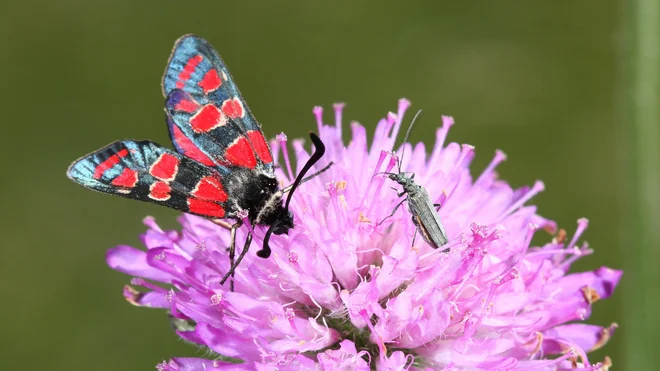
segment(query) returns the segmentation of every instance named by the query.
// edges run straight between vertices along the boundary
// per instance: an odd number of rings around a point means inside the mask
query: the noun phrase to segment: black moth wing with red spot
[[[220,56],[208,42],[194,35],[187,35],[177,40],[167,66],[162,83],[163,93],[166,97],[166,110],[171,139],[178,151],[206,165],[231,168],[236,167],[251,169],[274,178],[273,162],[271,153],[259,124],[250,111]]]
[[[229,199],[223,183],[231,180],[231,175],[222,169],[216,170],[187,157],[149,141],[136,141],[126,140],[113,143],[74,162],[67,171],[69,178],[89,189],[133,199],[162,205],[185,212],[209,218],[221,218],[234,216],[238,210]]]
[[[248,211],[248,217],[251,223],[271,226],[277,222],[279,234],[293,227],[293,216],[282,206],[282,192],[279,188],[274,172],[272,154],[259,125],[246,104],[220,56],[205,40],[193,35],[187,35],[177,40],[166,68],[162,84],[166,102],[167,121],[172,141],[179,152],[204,164],[226,172],[232,179],[225,182],[230,200],[234,201],[238,209]]]
[[[283,234],[293,227],[293,214],[287,209],[292,192],[303,180],[303,176],[323,154],[324,147],[318,136],[310,134],[316,150],[291,187],[286,208],[282,203],[283,193],[275,177],[272,155],[259,124],[251,113],[218,53],[205,40],[188,34],[177,41],[168,62],[162,84],[166,102],[167,123],[172,141],[178,153],[151,142],[121,141],[112,144],[74,162],[68,170],[68,176],[77,183],[94,190],[158,204],[211,219],[224,218],[244,219],[242,212],[247,211],[250,224],[269,225],[262,250],[257,254],[264,258],[271,254],[266,242],[271,234]],[[252,238],[247,237],[243,257]],[[233,246],[229,251],[233,267]]]

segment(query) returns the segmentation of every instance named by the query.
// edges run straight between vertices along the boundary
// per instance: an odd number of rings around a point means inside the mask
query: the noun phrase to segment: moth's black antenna
[[[288,213],[290,203],[293,193],[300,184],[308,180],[326,170],[333,164],[331,163],[323,169],[307,178],[303,176],[321,159],[325,152],[325,146],[316,133],[310,132],[309,134],[315,150],[302,169],[289,189],[289,193],[285,205],[285,212]],[[256,253],[260,258],[267,258],[270,256],[271,250],[269,246],[269,240],[271,236],[280,225],[280,221],[279,220],[272,224],[265,234],[262,249]]]
[[[414,117],[413,118],[406,132],[405,137],[403,143],[401,158],[399,159],[398,166],[398,170],[400,174],[401,172],[401,166],[403,161],[405,150],[405,144],[408,140],[408,138],[415,123],[418,117],[422,112],[422,110],[418,110]]]
[[[257,256],[261,257],[262,258],[267,258],[271,255],[271,250],[269,246],[269,240],[271,236],[274,231],[274,227],[278,224],[277,220],[267,231],[264,237],[262,248],[261,250],[257,251]]]
[[[315,150],[311,157],[308,160],[296,178],[293,184],[290,189],[285,205],[285,209],[288,211],[290,202],[293,194],[296,188],[305,180],[304,176],[309,170],[313,166],[321,159],[325,152],[325,146],[318,136],[318,135],[311,131],[309,134],[311,140],[314,145]]]

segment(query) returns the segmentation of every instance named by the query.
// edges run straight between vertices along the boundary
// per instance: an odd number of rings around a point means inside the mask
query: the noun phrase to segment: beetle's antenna
[[[412,129],[418,117],[422,112],[422,110],[418,110],[414,117],[413,118],[406,132],[403,144],[402,150],[401,157],[398,163],[398,170],[400,174],[401,172],[401,166],[403,161],[405,149],[405,143],[407,142]]]

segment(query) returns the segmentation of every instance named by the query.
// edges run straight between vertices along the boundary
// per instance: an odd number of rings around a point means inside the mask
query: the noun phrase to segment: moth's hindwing
[[[228,201],[223,179],[230,174],[224,170],[218,171],[194,160],[149,141],[136,141],[126,140],[113,143],[74,162],[68,170],[67,175],[76,182],[90,189],[129,198],[158,204],[189,213],[211,218],[224,218],[236,212]]]

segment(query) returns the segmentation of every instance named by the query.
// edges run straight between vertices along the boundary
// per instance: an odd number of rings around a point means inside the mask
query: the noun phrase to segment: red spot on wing
[[[111,156],[107,159],[102,162],[98,165],[96,167],[93,175],[95,179],[100,179],[105,171],[113,167],[120,162],[120,159],[127,156],[129,153],[128,149],[122,149]]]
[[[182,154],[199,162],[205,165],[210,166],[215,166],[214,162],[195,145],[191,140],[186,137],[180,129],[176,126],[172,126],[173,134],[173,140],[176,144]]]
[[[254,152],[250,146],[248,141],[245,137],[241,136],[228,147],[225,153],[225,159],[235,166],[239,166],[248,168],[252,169],[252,168],[256,167],[256,160],[254,156]]]
[[[174,107],[174,109],[178,111],[184,111],[182,112],[192,113],[197,111],[199,107],[199,103],[193,100],[185,99],[181,99]]]
[[[150,192],[148,197],[154,200],[160,201],[164,201],[168,200],[171,196],[170,194],[171,188],[167,183],[161,181],[157,181],[150,186]]]
[[[211,176],[206,176],[201,179],[196,186],[192,193],[195,197],[199,199],[220,202],[224,202],[228,200],[228,196],[223,187],[220,181],[217,177]]]
[[[133,188],[137,184],[138,180],[138,175],[137,171],[129,168],[125,168],[120,175],[113,179],[111,183],[112,185],[120,187]]]
[[[244,115],[244,111],[243,106],[241,100],[235,97],[231,99],[225,100],[222,104],[221,109],[228,117],[233,118],[242,118]]]
[[[203,59],[202,55],[195,55],[189,59],[183,69],[179,74],[177,84],[176,82],[176,87],[180,89],[184,87],[187,80],[189,80],[192,74],[195,70],[197,66]]]
[[[267,164],[273,162],[272,155],[268,147],[264,137],[260,130],[252,130],[247,133],[248,137],[258,156],[262,162]]]
[[[225,216],[225,211],[223,207],[216,203],[210,201],[202,200],[194,198],[190,198],[187,200],[188,204],[189,212],[211,217],[221,218]]]
[[[179,159],[173,155],[168,153],[163,153],[153,164],[149,170],[150,174],[160,180],[166,181],[170,181],[174,179],[178,171]]]
[[[222,85],[222,81],[218,75],[216,68],[212,68],[207,72],[202,79],[198,84],[203,90],[205,94],[207,94],[217,89]]]
[[[215,105],[211,104],[207,104],[196,114],[190,119],[190,123],[193,130],[198,133],[203,133],[208,132],[220,126],[224,126],[227,122],[227,118]]]

